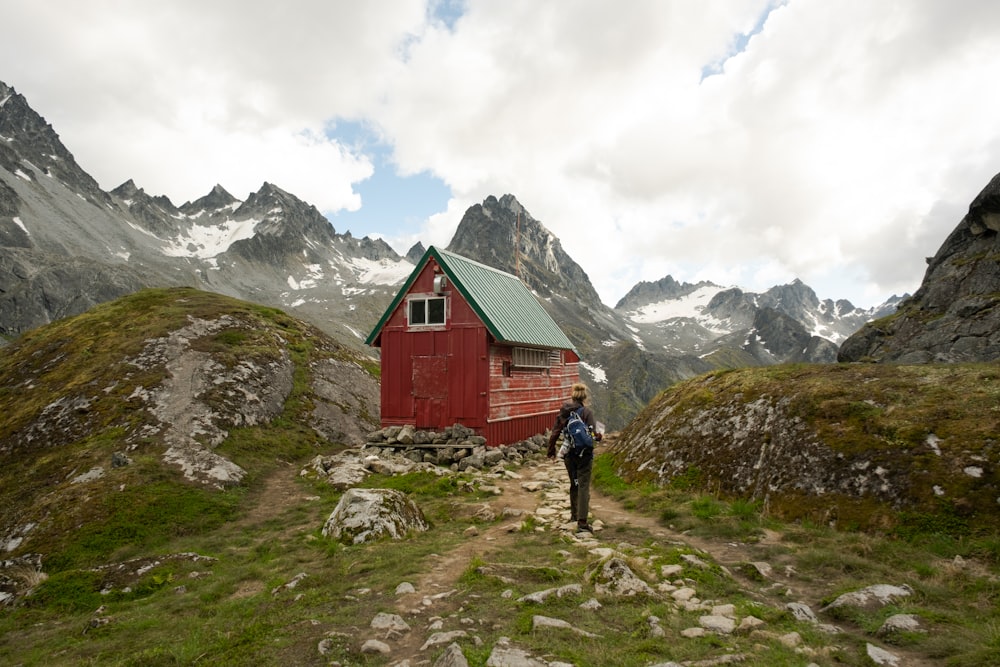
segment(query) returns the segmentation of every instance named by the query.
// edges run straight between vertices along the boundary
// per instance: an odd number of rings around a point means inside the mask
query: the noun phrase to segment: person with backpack
[[[570,399],[561,406],[548,440],[548,458],[553,459],[557,456],[556,444],[561,436],[564,443],[559,451],[564,461],[570,482],[570,499],[572,520],[576,521],[578,531],[594,532],[588,521],[591,476],[594,452],[594,442],[602,439],[602,434],[597,431],[597,424],[593,412],[586,404],[588,397],[588,389],[585,384],[577,383],[572,386]]]

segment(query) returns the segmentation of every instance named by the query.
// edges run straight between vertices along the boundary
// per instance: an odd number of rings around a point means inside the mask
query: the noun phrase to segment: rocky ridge
[[[1000,217],[1000,173],[990,182],[971,203],[968,212],[944,242],[934,257],[928,259],[928,267],[920,287],[914,295],[900,304],[896,314],[867,324],[842,344],[838,357],[840,361],[863,361],[907,363],[991,361],[1000,360]]]

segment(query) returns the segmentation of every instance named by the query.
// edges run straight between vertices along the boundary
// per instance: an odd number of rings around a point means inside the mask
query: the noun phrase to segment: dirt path
[[[465,533],[465,538],[449,551],[438,554],[432,567],[412,583],[415,592],[401,594],[396,599],[396,612],[412,626],[411,631],[393,638],[393,660],[426,658],[426,652],[420,650],[432,632],[429,619],[454,613],[459,607],[458,581],[474,557],[489,562],[491,553],[509,549],[520,539],[522,520],[544,508],[550,512],[559,499],[565,499],[565,516],[568,517],[568,483],[563,463],[546,461],[528,461],[516,471],[517,477],[494,480],[501,492],[497,497],[483,503],[499,520],[484,520],[484,526]],[[605,538],[620,540],[616,526],[633,526],[664,542],[687,546],[705,553],[710,561],[734,571],[737,565],[758,560],[763,547],[781,542],[781,535],[769,532],[761,543],[751,544],[705,539],[679,533],[661,525],[657,519],[630,511],[613,499],[592,489],[591,514],[597,525],[603,524],[606,529],[595,534],[599,543]],[[276,518],[291,507],[306,500],[307,496],[297,481],[297,470],[278,470],[266,480],[253,509],[238,522],[250,527]],[[778,609],[790,601],[804,602],[815,610],[827,591],[808,587],[799,577],[784,575],[783,567],[772,558],[769,563],[775,568],[769,585],[777,585],[775,594],[764,595],[761,586],[746,579],[742,588],[748,594]],[[932,667],[919,656],[897,647],[895,651],[912,667]],[[561,530],[569,527],[554,520],[548,529]],[[290,532],[302,529],[291,527]]]

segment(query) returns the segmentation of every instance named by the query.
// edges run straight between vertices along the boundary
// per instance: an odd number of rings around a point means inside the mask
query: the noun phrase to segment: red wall
[[[381,414],[383,426],[412,424],[421,429],[440,430],[455,423],[461,423],[487,438],[490,445],[514,442],[541,432],[550,427],[561,404],[569,395],[572,383],[578,381],[578,358],[570,351],[556,351],[560,361],[545,370],[510,368],[511,352],[509,347],[494,344],[485,326],[462,296],[449,285],[444,292],[447,299],[446,325],[407,330],[405,297],[387,320],[380,334],[381,358]],[[407,295],[433,294],[433,278],[437,264],[432,257],[412,285]]]

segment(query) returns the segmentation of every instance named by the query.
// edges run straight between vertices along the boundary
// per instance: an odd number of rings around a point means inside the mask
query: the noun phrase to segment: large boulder
[[[930,261],[921,286],[912,298],[901,303],[894,315],[869,323],[843,343],[838,354],[838,361],[865,361],[907,363],[992,361],[1000,359],[1000,187],[999,173],[972,202],[966,215]]]
[[[370,489],[354,488],[346,492],[326,522],[322,531],[323,535],[347,544],[359,544],[384,538],[401,539],[411,530],[426,531],[429,526],[421,510],[401,492],[393,489]]]

